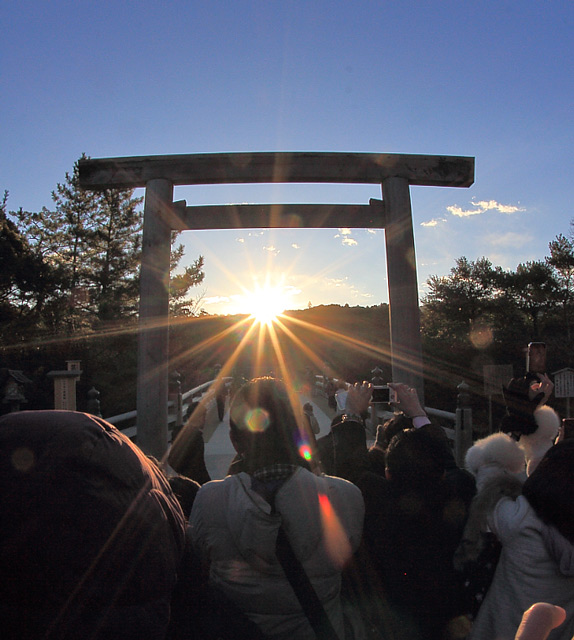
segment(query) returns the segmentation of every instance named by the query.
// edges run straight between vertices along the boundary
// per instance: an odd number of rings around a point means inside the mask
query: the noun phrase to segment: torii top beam
[[[165,179],[176,185],[243,183],[344,183],[381,184],[386,178],[395,177],[405,178],[410,185],[425,186],[470,187],[474,180],[474,157],[361,153],[313,152],[255,152],[251,153],[231,153],[128,157],[97,159],[84,159],[79,161],[80,186],[87,189],[124,188],[142,188],[151,179]]]

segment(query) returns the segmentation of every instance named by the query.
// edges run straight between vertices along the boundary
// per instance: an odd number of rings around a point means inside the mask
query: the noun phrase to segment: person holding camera
[[[376,598],[386,603],[385,613],[381,615],[381,625],[386,618],[406,630],[407,636],[412,638],[441,639],[449,622],[464,612],[463,603],[459,597],[460,585],[453,566],[453,555],[462,534],[469,506],[475,491],[474,480],[469,473],[457,467],[442,429],[431,424],[414,388],[402,383],[389,383],[389,387],[396,395],[397,404],[401,409],[401,419],[410,426],[393,437],[386,452],[384,476],[373,472],[367,456],[362,415],[371,402],[372,386],[364,382],[349,388],[345,413],[341,422],[332,427],[335,473],[343,473],[361,489],[365,501],[364,548],[364,576],[374,569],[375,575],[364,590],[374,589]]]

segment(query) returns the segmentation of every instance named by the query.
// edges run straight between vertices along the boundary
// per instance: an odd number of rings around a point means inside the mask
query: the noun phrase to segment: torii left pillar
[[[167,326],[169,315],[169,271],[171,243],[171,223],[173,200],[173,183],[165,179],[155,179],[146,183],[140,283],[139,338],[138,346],[137,439],[145,453],[160,458],[165,454],[167,448],[169,335]]]

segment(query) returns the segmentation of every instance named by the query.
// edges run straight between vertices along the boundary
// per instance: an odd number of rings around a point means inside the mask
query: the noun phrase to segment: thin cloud
[[[342,238],[342,245],[351,246],[355,246],[359,243],[354,239],[350,237],[352,230],[351,228],[338,228],[339,233],[338,233],[333,237],[337,239]]]
[[[468,217],[476,215],[480,215],[488,211],[497,211],[506,214],[513,214],[517,212],[525,211],[525,209],[514,205],[506,205],[499,203],[494,200],[482,200],[472,204],[474,208],[470,209],[464,209],[456,205],[448,206],[446,211],[457,217]]]
[[[296,243],[292,243],[291,246],[292,248],[296,249],[300,249],[300,245]]]
[[[421,222],[420,226],[426,227],[430,227],[430,228],[438,226],[447,222],[446,218],[435,218],[425,222]]]
[[[292,297],[300,294],[302,291],[301,289],[293,285],[288,285],[284,287],[284,292],[286,296]]]
[[[275,246],[271,245],[272,246],[264,246],[263,249],[268,252],[274,254],[272,255],[277,255],[280,251]]]
[[[245,239],[242,237],[238,238],[236,238],[236,242],[243,243],[245,243]]]
[[[325,279],[325,281],[329,286],[333,286],[337,288],[346,285],[348,278],[329,278]]]

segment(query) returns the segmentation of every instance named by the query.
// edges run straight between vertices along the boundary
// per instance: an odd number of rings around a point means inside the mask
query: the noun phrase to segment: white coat
[[[282,520],[293,549],[308,575],[339,637],[345,638],[340,598],[341,568],[359,546],[363,528],[364,504],[360,490],[348,481],[330,476],[317,476],[300,467],[281,487],[275,498],[277,513],[272,514],[270,504],[251,488],[251,476],[242,473],[203,485],[196,497],[190,518],[190,533],[195,549],[210,562],[210,582],[218,587],[257,624],[268,637],[288,640],[314,638],[314,633],[276,557],[275,548],[278,529]]]

